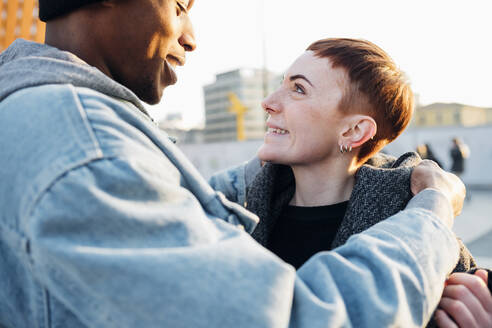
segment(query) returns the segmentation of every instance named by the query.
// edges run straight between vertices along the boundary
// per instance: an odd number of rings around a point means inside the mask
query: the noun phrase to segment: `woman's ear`
[[[357,115],[351,115],[348,119],[348,124],[342,134],[342,144],[354,148],[359,147],[369,140],[376,134],[377,130],[377,125],[375,121],[372,117],[365,115],[355,114]]]

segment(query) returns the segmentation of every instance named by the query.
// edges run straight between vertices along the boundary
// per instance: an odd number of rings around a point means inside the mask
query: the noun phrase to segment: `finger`
[[[419,164],[419,165],[433,167],[433,168],[437,168],[441,169],[440,168],[437,164],[437,163],[431,160],[427,159],[423,159]]]
[[[475,296],[480,302],[483,307],[487,312],[492,313],[492,297],[490,292],[487,286],[482,279],[477,276],[466,273],[454,273],[448,278],[447,282],[448,286],[451,285],[463,285],[467,287]]]
[[[480,302],[476,297],[466,286],[462,285],[448,285],[443,292],[443,297],[449,298],[460,302],[467,308],[471,315],[475,320],[475,322],[485,322],[487,319],[487,314],[484,308]]]
[[[475,272],[475,275],[479,277],[487,284],[488,280],[488,271],[481,269],[480,269]]]
[[[456,323],[460,327],[477,327],[477,324],[472,314],[469,310],[465,305],[465,304],[457,300],[450,298],[446,297],[442,297],[439,304],[439,308],[445,311]]]
[[[434,318],[438,327],[443,328],[458,328],[458,327],[454,321],[448,316],[446,312],[440,309],[437,309],[435,313]]]

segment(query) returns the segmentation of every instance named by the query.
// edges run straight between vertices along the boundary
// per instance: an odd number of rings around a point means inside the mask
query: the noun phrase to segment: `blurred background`
[[[188,54],[187,64],[178,70],[179,80],[176,85],[167,89],[160,104],[147,108],[163,130],[178,139],[178,144],[206,178],[216,171],[244,162],[254,156],[262,140],[265,129],[265,115],[260,105],[262,99],[278,85],[283,72],[312,41],[328,37],[346,37],[367,39],[382,47],[406,73],[415,93],[417,106],[411,125],[396,141],[386,147],[384,151],[397,156],[405,152],[418,150],[424,155],[430,152],[443,168],[451,170],[453,138],[459,138],[467,151],[462,178],[468,187],[470,196],[455,229],[484,264],[492,268],[492,204],[489,200],[492,195],[492,80],[492,50],[490,17],[492,0],[471,0],[467,1],[443,0],[353,0],[337,1],[315,0],[196,0],[190,13],[194,26],[198,46],[195,52]],[[0,0],[0,51],[4,50],[13,40],[20,37],[40,42],[44,41],[44,24],[37,19],[37,0]]]

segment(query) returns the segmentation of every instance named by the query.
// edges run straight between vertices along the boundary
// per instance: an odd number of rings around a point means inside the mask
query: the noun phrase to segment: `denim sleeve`
[[[233,202],[243,205],[245,198],[245,184],[244,173],[246,162],[237,166],[215,173],[208,181],[212,188],[223,193],[227,199]]]
[[[209,179],[209,183],[215,190],[223,193],[227,199],[240,205],[245,206],[247,188],[261,168],[261,162],[258,157],[255,157],[244,163],[216,173]]]
[[[26,223],[25,230],[30,241],[30,253],[32,272],[48,292],[85,324],[92,327],[272,327],[399,326],[419,326],[428,319],[439,298],[445,276],[457,258],[456,240],[430,209],[420,208],[408,209],[356,236],[334,252],[321,253],[310,260],[298,272],[256,243],[247,233],[207,214],[189,191],[181,187],[155,164],[150,165],[143,157],[100,159],[72,170],[61,177],[43,194]]]

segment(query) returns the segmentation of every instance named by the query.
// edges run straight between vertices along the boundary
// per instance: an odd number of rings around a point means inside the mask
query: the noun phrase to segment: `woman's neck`
[[[353,189],[355,180],[354,176],[359,166],[354,159],[348,159],[340,157],[334,160],[308,165],[295,165],[291,166],[293,170],[295,178],[295,193],[289,205],[302,206],[321,206],[339,203],[349,199]]]

